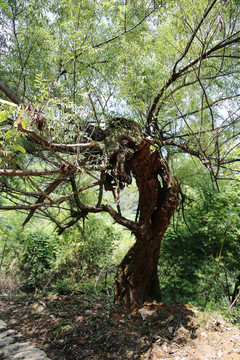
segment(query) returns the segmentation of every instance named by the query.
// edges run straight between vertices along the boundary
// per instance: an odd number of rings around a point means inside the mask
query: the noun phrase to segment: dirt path
[[[40,350],[33,346],[28,342],[20,342],[19,339],[22,336],[13,329],[9,329],[7,324],[0,319],[0,359],[9,360],[19,359],[28,360],[52,360],[47,357],[44,351]]]
[[[0,319],[5,320],[10,328],[19,334],[19,342],[30,342],[38,348],[44,350],[49,358],[53,360],[103,360],[108,359],[135,360],[139,359],[152,360],[164,359],[185,360],[240,360],[240,328],[226,321],[219,315],[209,315],[187,305],[166,306],[165,304],[158,304],[146,303],[142,309],[136,308],[129,310],[114,306],[105,300],[98,300],[87,298],[82,294],[68,296],[50,296],[42,298],[26,297],[17,300],[12,298],[0,298]]]

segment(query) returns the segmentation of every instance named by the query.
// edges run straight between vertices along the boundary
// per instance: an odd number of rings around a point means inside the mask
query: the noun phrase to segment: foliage
[[[135,261],[134,268],[143,248],[147,255],[155,248],[147,263],[149,265],[158,251],[164,233],[177,206],[178,194],[187,193],[185,217],[178,216],[176,224],[170,228],[162,247],[163,258],[160,262],[162,286],[167,298],[173,290],[177,298],[185,296],[194,297],[194,293],[206,294],[214,300],[221,296],[220,283],[224,286],[226,274],[231,278],[237,271],[237,261],[235,255],[239,253],[238,211],[239,187],[224,186],[222,180],[239,179],[239,68],[240,20],[239,4],[236,0],[222,1],[151,1],[93,0],[87,1],[3,0],[0,4],[0,88],[3,98],[0,102],[0,187],[1,191],[0,210],[22,210],[28,212],[24,226],[36,215],[50,219],[61,235],[73,226],[77,226],[50,245],[50,238],[41,232],[25,238],[22,269],[35,287],[39,286],[41,277],[46,278],[51,271],[59,277],[57,286],[64,292],[72,278],[80,280],[97,274],[112,255],[116,234],[111,226],[104,227],[97,221],[87,219],[93,213],[102,216],[103,211],[135,235],[138,241],[125,258],[125,267],[128,261]],[[123,271],[129,289],[133,289],[131,275],[135,275],[136,284],[142,284],[133,270],[129,276]],[[136,178],[137,202],[131,190],[126,190],[132,179]],[[120,193],[125,187],[129,204]],[[85,222],[84,232],[77,224],[81,221]],[[211,295],[209,289],[214,289],[215,293]],[[176,249],[174,255],[170,245]]]
[[[40,231],[36,231],[27,235],[24,240],[23,249],[20,260],[20,268],[23,278],[24,276],[25,290],[32,290],[43,285],[46,281],[50,275],[52,266],[55,259],[55,242],[53,237],[48,236]]]
[[[188,203],[186,204],[184,212],[184,220],[180,213],[174,223],[169,229],[164,239],[162,246],[162,253],[159,263],[159,267],[162,290],[164,298],[179,301],[192,301],[199,305],[206,306],[207,302],[217,306],[221,303],[223,306],[229,305],[235,282],[239,272],[239,267],[238,260],[240,255],[239,210],[238,206],[240,198],[240,188],[238,183],[232,184],[224,184],[221,192],[214,190],[210,184],[203,187],[196,183],[197,187],[187,190]]]
[[[14,214],[7,216],[7,214],[2,214],[0,221],[0,243],[1,265],[1,270],[10,275],[13,274],[13,276],[18,275],[19,262],[19,258],[21,253],[21,245],[23,235],[20,223],[21,215],[12,213]]]
[[[117,264],[124,255],[130,244],[128,234],[123,235],[121,229],[112,226],[109,222],[107,218],[103,216],[101,220],[91,217],[86,222],[84,226],[84,231],[78,227],[71,228],[63,234],[56,253],[56,259],[54,271],[56,282],[53,286],[58,292],[63,293],[69,292],[72,289],[84,290],[87,293],[92,293],[92,291],[97,291],[111,292]]]
[[[111,256],[113,243],[114,239],[112,239],[113,235],[113,231],[110,226],[106,228],[99,220],[91,219],[91,221],[87,220],[84,226],[84,231],[78,227],[71,229],[62,235],[61,243],[58,249],[56,261],[56,271],[58,275],[58,279],[68,278],[69,283],[75,284],[97,275],[107,258]]]

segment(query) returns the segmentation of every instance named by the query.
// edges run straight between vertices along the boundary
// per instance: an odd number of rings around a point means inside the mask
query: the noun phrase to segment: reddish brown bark
[[[178,202],[179,186],[177,180],[171,176],[169,169],[158,151],[151,152],[149,145],[146,143],[135,155],[130,165],[138,187],[139,193],[139,230],[135,233],[136,237],[136,242],[130,249],[122,261],[118,268],[115,285],[115,303],[123,302],[127,306],[134,304],[140,304],[145,300],[151,298],[159,301],[161,297],[157,271],[157,267],[161,242],[164,234],[170,222],[171,217],[176,209]]]

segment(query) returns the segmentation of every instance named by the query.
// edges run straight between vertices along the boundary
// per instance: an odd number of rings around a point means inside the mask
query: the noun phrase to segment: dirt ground
[[[29,341],[39,348],[44,350],[52,360],[78,360],[82,359],[93,360],[113,359],[132,360],[142,359],[149,360],[166,359],[183,360],[187,359],[196,360],[240,360],[240,327],[229,322],[219,315],[205,314],[198,309],[187,305],[168,306],[164,304],[145,303],[140,309],[136,308],[128,309],[115,306],[110,302],[102,299],[95,300],[88,298],[82,294],[73,294],[68,296],[62,296],[54,295],[42,297],[31,296],[11,297],[0,297],[0,319],[7,322],[10,328],[18,331],[21,335],[20,341]]]

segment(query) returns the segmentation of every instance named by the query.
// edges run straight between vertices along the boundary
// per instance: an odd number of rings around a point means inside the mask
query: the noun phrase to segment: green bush
[[[65,288],[65,278],[67,278],[68,282],[76,286],[82,286],[92,279],[97,277],[99,273],[106,263],[111,259],[115,240],[120,238],[120,233],[116,231],[112,225],[107,224],[103,221],[95,218],[89,217],[89,220],[86,220],[84,231],[81,230],[78,226],[68,229],[63,235],[61,243],[58,248],[56,255],[56,267],[55,269],[58,280],[57,288],[61,291],[62,284]]]
[[[234,287],[235,279],[239,271],[240,244],[239,221],[239,211],[240,189],[239,184],[229,184],[223,183],[221,192],[214,190],[212,186],[205,184],[205,188],[201,186],[185,190],[188,196],[188,202],[185,207],[185,214],[184,219],[180,212],[174,219],[174,223],[169,228],[164,238],[162,245],[159,263],[159,272],[162,294],[165,301],[193,302],[201,306],[218,306],[229,307],[231,296]],[[185,220],[188,225],[185,225]]]
[[[32,290],[38,288],[42,288],[46,283],[49,279],[48,278],[53,268],[55,259],[55,238],[47,235],[40,231],[35,231],[35,232],[28,234],[25,238],[23,245],[23,249],[20,260],[20,269],[23,279],[25,286],[24,285],[25,290]]]

